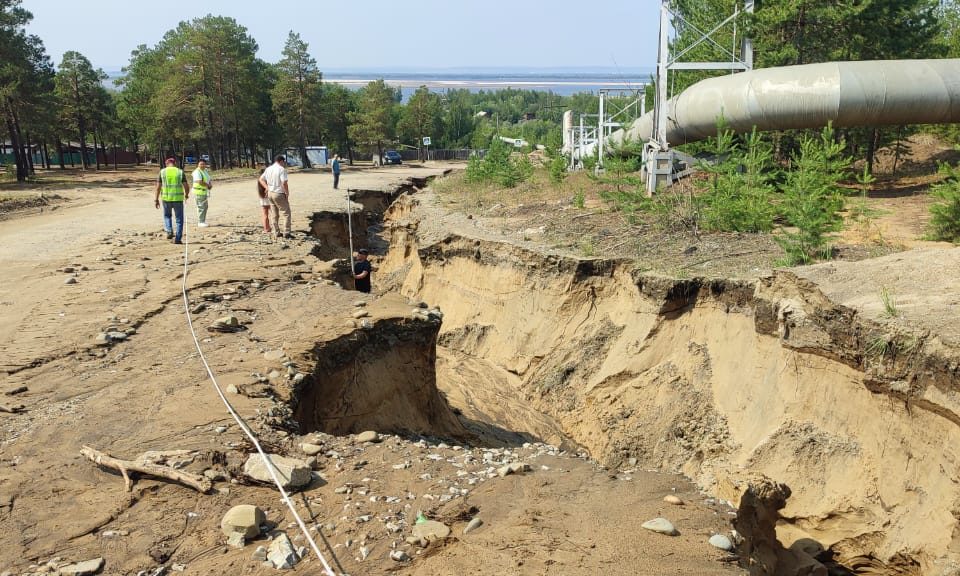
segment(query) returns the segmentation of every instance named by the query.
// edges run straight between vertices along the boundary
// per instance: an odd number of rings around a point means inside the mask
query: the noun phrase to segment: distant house
[[[476,119],[477,118],[483,118],[489,116],[489,113],[483,110],[479,111],[475,114]]]

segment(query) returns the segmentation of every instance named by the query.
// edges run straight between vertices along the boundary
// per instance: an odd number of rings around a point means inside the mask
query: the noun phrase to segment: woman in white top
[[[270,225],[270,215],[271,205],[265,189],[259,177],[258,178],[257,184],[260,208],[262,213],[261,218],[264,234],[271,234],[272,231]],[[263,175],[264,169],[261,169],[259,174]]]

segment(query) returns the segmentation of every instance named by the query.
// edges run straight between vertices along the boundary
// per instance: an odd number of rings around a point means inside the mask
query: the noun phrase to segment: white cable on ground
[[[350,266],[351,274],[355,279],[354,258],[352,224],[351,204],[350,195],[350,189],[347,187],[346,192],[347,215],[348,221],[348,235],[350,259]]]
[[[266,464],[272,478],[282,496],[283,501],[292,513],[300,529],[314,552],[321,562],[328,576],[337,576],[323,555],[303,520],[297,512],[288,494],[283,487],[274,464],[262,448],[254,433],[235,410],[226,397],[205,357],[192,322],[188,298],[187,281],[189,265],[189,244],[187,231],[188,227],[184,225],[183,239],[184,243],[184,266],[182,282],[182,294],[187,322],[200,358],[211,381],[218,395],[231,415],[244,433],[253,444],[263,460]],[[184,220],[186,215],[184,210]]]

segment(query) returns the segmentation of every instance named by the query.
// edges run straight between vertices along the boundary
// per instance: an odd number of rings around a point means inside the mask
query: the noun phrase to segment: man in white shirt
[[[285,165],[285,158],[282,154],[275,157],[275,162],[264,171],[258,179],[266,190],[270,202],[273,227],[278,237],[292,238],[291,231],[291,212],[289,204],[289,195],[288,176]],[[281,229],[279,220],[282,213],[284,220],[284,227]]]

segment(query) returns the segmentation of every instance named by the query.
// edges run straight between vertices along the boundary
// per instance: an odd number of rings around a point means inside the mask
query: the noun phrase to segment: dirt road
[[[273,529],[287,531],[298,547],[303,544],[273,489],[250,484],[238,471],[251,448],[214,395],[185,323],[181,294],[183,250],[164,239],[149,185],[60,192],[78,200],[42,214],[0,221],[3,274],[0,307],[0,404],[17,413],[0,413],[0,573],[39,575],[75,562],[104,558],[103,574],[156,574],[161,567],[191,574],[266,574],[275,571],[254,557],[256,546],[271,544],[264,537],[239,550],[226,546],[218,524],[229,507],[248,502],[263,508]],[[317,348],[355,333],[358,296],[375,326],[408,316],[411,304],[398,296],[364,297],[324,282],[314,272],[316,241],[307,236],[312,212],[345,208],[345,196],[332,190],[329,173],[291,175],[295,240],[274,242],[259,235],[258,209],[252,181],[215,184],[208,229],[196,229],[193,203],[188,204],[191,309],[206,356],[237,410],[253,424],[268,449],[301,456],[302,442],[322,443],[314,484],[297,499],[298,510],[318,526],[339,573],[361,574],[473,572],[587,574],[739,574],[725,554],[705,543],[711,534],[729,531],[729,509],[701,495],[684,478],[632,469],[604,470],[588,459],[540,444],[493,449],[443,444],[433,439],[387,437],[382,444],[364,445],[351,436],[301,435],[289,428],[290,409],[269,385],[313,370]],[[79,456],[83,444],[126,459],[148,451],[189,450],[193,454],[182,470],[215,478],[215,490],[206,496],[174,483],[141,476],[126,493],[122,477]],[[446,166],[345,173],[340,186],[390,191],[411,176],[422,178],[442,173]],[[446,545],[414,546],[404,542],[420,510],[458,530]],[[639,529],[641,523],[656,516],[671,516],[681,530],[674,539]],[[205,330],[224,314],[236,317],[246,329],[229,335]],[[520,459],[532,463],[530,473],[500,479],[495,467]],[[474,507],[487,523],[475,540],[461,533]],[[318,561],[305,558],[292,572],[317,575]],[[662,501],[664,494],[678,494],[688,505],[674,508]],[[416,560],[396,562],[389,552],[406,548]],[[123,334],[107,344],[96,339],[103,333]],[[387,383],[395,374],[386,368],[374,376]]]

